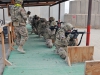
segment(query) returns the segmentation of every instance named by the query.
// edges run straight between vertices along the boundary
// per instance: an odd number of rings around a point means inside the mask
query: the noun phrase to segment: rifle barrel
[[[77,34],[75,33],[80,34],[84,34],[86,32],[66,32],[66,34]]]

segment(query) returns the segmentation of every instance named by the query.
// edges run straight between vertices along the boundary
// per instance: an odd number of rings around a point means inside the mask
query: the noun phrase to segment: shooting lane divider
[[[2,44],[2,52],[4,65],[4,66],[8,65],[7,66],[13,65],[6,59],[5,48],[4,40],[3,27],[5,26],[1,27],[0,28],[1,37],[2,41],[1,40]]]

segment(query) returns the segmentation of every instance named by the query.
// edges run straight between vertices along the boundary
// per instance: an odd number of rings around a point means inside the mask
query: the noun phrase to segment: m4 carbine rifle
[[[59,27],[59,24],[62,25],[60,24],[65,22],[60,22],[56,21],[57,23],[58,24],[54,26],[50,26],[51,31],[52,30],[56,29],[56,31],[62,27]]]
[[[65,35],[66,37],[70,34],[74,35],[70,37],[70,41],[76,39],[77,39],[78,35],[81,34],[81,37],[79,42],[77,46],[79,46],[82,40],[83,36],[85,33],[86,32],[78,32],[78,30],[74,30],[71,32],[65,32]]]
[[[58,30],[59,27],[57,25],[55,26],[50,26],[51,31],[55,29]]]

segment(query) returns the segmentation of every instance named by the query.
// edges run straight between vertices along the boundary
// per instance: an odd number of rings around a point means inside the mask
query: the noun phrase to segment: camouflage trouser
[[[65,59],[67,56],[66,48],[68,47],[60,47],[58,51],[58,53],[62,59]]]
[[[27,42],[28,36],[28,32],[26,26],[16,26],[15,28],[16,40],[16,44],[19,46],[23,46],[25,42],[26,40]]]
[[[38,28],[38,35],[42,35],[43,37],[44,33],[44,29],[42,28]]]

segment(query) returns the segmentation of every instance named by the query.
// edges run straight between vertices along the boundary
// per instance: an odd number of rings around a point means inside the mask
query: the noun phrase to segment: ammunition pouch
[[[21,24],[18,22],[13,22],[13,26],[19,26]]]

